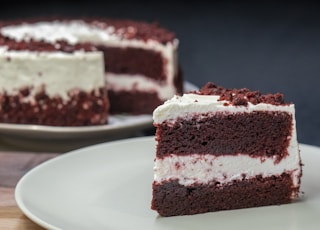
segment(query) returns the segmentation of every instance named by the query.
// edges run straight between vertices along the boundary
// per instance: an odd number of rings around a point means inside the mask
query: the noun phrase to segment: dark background
[[[320,134],[318,130],[320,126],[319,88],[320,78],[320,3],[304,1],[299,2],[289,1],[212,1],[208,3],[198,0],[188,4],[183,1],[162,1],[158,2],[136,1],[70,1],[56,1],[14,1],[6,2],[6,7],[1,3],[0,14],[0,20],[29,17],[59,15],[64,16],[99,16],[115,18],[127,18],[152,22],[157,21],[162,25],[175,32],[180,41],[179,59],[184,72],[185,80],[202,87],[208,80],[229,88],[241,88],[245,87],[265,93],[283,92],[287,101],[294,102],[296,106],[296,113],[298,137],[299,142],[320,146]]]

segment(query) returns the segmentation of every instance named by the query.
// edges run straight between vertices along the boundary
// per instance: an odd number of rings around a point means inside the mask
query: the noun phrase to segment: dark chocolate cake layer
[[[166,81],[166,74],[163,67],[165,61],[160,53],[155,51],[138,48],[127,48],[109,47],[105,47],[97,46],[98,49],[104,52],[105,62],[105,68],[107,72],[119,74],[142,75],[148,78],[155,80],[160,83],[163,81]]]
[[[291,202],[292,186],[292,180],[290,175],[283,173],[282,175],[263,178],[260,176],[250,179],[233,181],[233,182],[222,186],[218,183],[200,184],[202,185],[197,184],[187,187],[181,185],[176,181],[163,182],[163,184],[159,184],[153,183],[153,196],[151,208],[158,211],[161,216],[169,216],[188,215],[225,210],[256,207],[262,206],[286,204]]]
[[[116,102],[111,104],[110,109],[110,114],[119,114],[123,113],[138,114],[151,114],[154,108],[156,108],[159,104],[163,103],[162,102],[158,97],[157,93],[155,93],[136,91],[137,92],[132,91],[128,92],[129,91],[109,91],[108,94],[109,100],[114,102]]]
[[[55,126],[75,126],[98,125],[107,124],[108,120],[108,116],[109,104],[105,96],[106,92],[104,88],[100,89],[99,93],[95,92],[85,93],[81,91],[78,91],[70,93],[70,100],[64,101],[59,97],[50,97],[44,92],[38,93],[35,97],[35,101],[30,102],[22,101],[28,97],[30,91],[26,88],[16,95],[12,95],[0,94],[0,102],[1,106],[0,111],[0,122],[3,123],[30,124],[37,124]]]
[[[212,154],[216,155],[233,154],[246,154],[252,156],[262,156],[271,157],[275,155],[278,160],[287,155],[287,149],[290,140],[292,127],[292,116],[285,112],[279,112],[275,111],[271,112],[256,111],[251,113],[244,113],[228,114],[219,112],[213,115],[201,115],[201,119],[196,115],[190,120],[179,119],[172,124],[163,123],[157,125],[156,138],[158,142],[157,149],[157,157],[161,158],[169,154],[185,155],[188,154]]]

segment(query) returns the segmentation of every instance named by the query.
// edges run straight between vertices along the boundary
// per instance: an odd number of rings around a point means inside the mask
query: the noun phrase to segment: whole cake
[[[157,106],[173,96],[182,92],[182,77],[177,58],[178,41],[174,33],[160,26],[156,23],[151,23],[121,19],[84,18],[80,19],[35,19],[0,22],[0,123],[40,124],[45,125],[73,126],[107,124],[109,114],[150,114]]]
[[[294,103],[285,103],[283,94],[262,94],[258,91],[251,91],[245,88],[241,89],[227,89],[210,82],[197,91],[186,93],[182,96],[175,96],[154,110],[153,116],[156,133],[155,137],[157,142],[154,166],[154,176],[151,209],[155,210],[162,216],[188,215],[223,210],[228,210],[290,203],[297,199],[300,193],[300,181],[302,174],[302,166],[296,132],[295,113]]]

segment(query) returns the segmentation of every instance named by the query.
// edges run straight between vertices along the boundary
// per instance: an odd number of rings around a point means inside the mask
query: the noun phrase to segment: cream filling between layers
[[[169,88],[174,87],[173,80],[178,70],[177,55],[177,49],[179,42],[177,38],[173,42],[169,42],[165,44],[160,43],[154,40],[148,40],[146,41],[134,39],[126,39],[121,36],[121,34],[114,34],[115,28],[111,26],[104,28],[100,28],[92,24],[85,23],[84,21],[78,20],[72,20],[68,22],[55,21],[51,22],[39,22],[31,24],[27,23],[19,25],[6,26],[0,29],[0,33],[8,37],[17,41],[27,41],[31,39],[38,41],[43,40],[50,43],[54,43],[59,40],[66,40],[69,44],[83,43],[88,42],[97,45],[102,45],[108,47],[115,47],[124,48],[129,47],[140,48],[148,50],[154,50],[161,53],[166,60],[166,64],[164,70],[167,76],[167,83]]]
[[[156,159],[154,167],[154,181],[158,183],[169,180],[178,180],[179,184],[186,186],[192,185],[193,183],[206,184],[213,181],[218,182],[222,185],[236,180],[249,179],[259,175],[266,177],[274,175],[280,175],[283,173],[287,173],[291,175],[294,187],[299,187],[299,184],[301,172],[299,154],[296,149],[296,152],[289,155],[278,163],[274,163],[274,159],[270,158],[254,158],[243,154],[239,154],[231,156],[221,155],[221,156],[193,154],[184,156],[172,154],[161,159]]]
[[[82,90],[88,92],[105,87],[104,65],[103,54],[100,52],[86,52],[78,51],[74,53],[53,52],[41,52],[19,51],[7,51],[3,46],[0,50],[0,77],[0,93],[4,91],[9,94],[17,94],[19,90],[28,87],[33,87],[31,93],[28,98],[25,98],[26,101],[33,100],[33,96],[45,87],[46,93],[51,97],[58,96],[66,100],[69,98],[68,93],[71,90]]]
[[[172,97],[175,93],[175,87],[172,85],[163,85],[165,86],[160,85],[155,81],[142,75],[130,75],[120,74],[106,73],[106,78],[107,86],[108,90],[119,91],[127,91],[132,92],[132,90],[135,90],[141,92],[155,92],[161,100],[165,100]]]
[[[162,159],[156,159],[154,169],[154,180],[159,183],[166,180],[177,179],[180,184],[187,186],[193,183],[207,183],[211,181],[216,181],[222,184],[230,182],[233,180],[240,179],[245,175],[247,179],[260,175],[265,177],[273,175],[279,175],[285,172],[291,174],[294,187],[299,187],[300,175],[301,177],[300,155],[296,132],[296,125],[294,104],[277,106],[269,104],[262,103],[255,105],[248,102],[248,106],[242,106],[224,105],[229,101],[218,101],[219,96],[211,95],[184,94],[183,96],[175,96],[155,109],[153,115],[154,124],[160,124],[164,121],[169,126],[175,122],[179,118],[186,120],[197,117],[199,121],[203,118],[207,118],[214,115],[218,112],[226,114],[249,113],[256,111],[260,111],[273,112],[273,111],[286,112],[292,115],[292,130],[288,149],[288,155],[279,162],[275,163],[274,159],[270,158],[254,158],[240,153],[233,156],[193,155],[181,156],[175,155],[171,155]],[[296,195],[292,194],[293,198]]]

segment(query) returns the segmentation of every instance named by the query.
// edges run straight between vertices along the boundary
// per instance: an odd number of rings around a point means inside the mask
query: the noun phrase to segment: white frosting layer
[[[155,81],[142,75],[129,75],[119,74],[107,73],[106,76],[107,87],[108,89],[112,89],[114,91],[119,91],[123,90],[126,91],[130,91],[135,90],[143,92],[154,92],[158,94],[158,96],[161,100],[165,100],[172,97],[172,95],[174,95],[176,91],[174,86],[172,85],[163,85],[165,86],[160,85]]]
[[[182,117],[185,119],[191,118],[195,114],[210,113],[223,112],[238,113],[258,111],[283,111],[294,114],[294,104],[279,106],[274,106],[276,105],[262,103],[255,105],[251,103],[248,103],[248,106],[233,106],[231,105],[227,106],[223,105],[228,101],[218,101],[219,97],[220,96],[210,95],[184,94],[183,96],[175,96],[168,100],[162,105],[155,109],[153,115],[153,119],[155,123],[162,123],[163,121],[170,122],[174,122],[175,119]],[[201,117],[198,118],[201,119]]]
[[[17,41],[27,41],[31,39],[38,41],[43,40],[50,43],[54,43],[59,40],[66,40],[69,44],[83,43],[88,42],[97,45],[116,47],[132,47],[153,50],[160,52],[167,61],[164,70],[168,76],[167,83],[169,84],[169,88],[173,86],[173,79],[177,71],[177,66],[178,68],[176,53],[178,45],[178,40],[164,44],[158,42],[154,40],[150,40],[124,39],[122,36],[114,34],[115,28],[111,26],[107,28],[100,28],[92,24],[85,23],[84,21],[78,20],[74,20],[67,22],[56,21],[50,22],[41,22],[30,24],[26,23],[21,25],[17,25],[7,26],[0,29],[1,33],[6,36]]]
[[[154,169],[154,180],[159,183],[166,180],[177,179],[181,185],[188,186],[196,182],[205,184],[213,181],[220,182],[221,185],[232,181],[233,180],[249,179],[258,175],[262,175],[264,177],[275,175],[279,175],[285,172],[292,174],[293,186],[298,187],[301,173],[299,165],[300,161],[298,150],[296,150],[280,162],[275,164],[273,159],[269,158],[253,158],[247,155],[243,155],[239,154],[234,156],[229,156],[223,155],[219,156],[207,155],[200,155],[196,154],[183,156],[171,154],[171,155],[162,159],[156,159]]]
[[[104,70],[104,64],[102,52],[83,52],[79,51],[72,54],[68,53],[57,52],[53,53],[49,52],[12,51],[8,52],[3,47],[0,51],[0,76],[6,76],[4,77],[0,77],[0,92],[5,91],[10,94],[15,94],[18,90],[27,86],[33,86],[33,90],[30,98],[45,86],[47,94],[50,96],[61,96],[64,100],[68,98],[67,92],[73,89],[78,89],[86,91],[91,91],[98,88],[105,87]]]
[[[246,179],[257,175],[261,175],[265,177],[273,175],[279,175],[284,172],[291,173],[294,186],[298,187],[301,172],[300,161],[300,157],[296,132],[295,110],[293,104],[277,106],[263,103],[255,105],[250,103],[246,106],[241,106],[223,105],[228,101],[218,101],[219,96],[188,94],[182,96],[175,96],[156,109],[153,114],[154,123],[160,124],[165,121],[169,124],[174,123],[177,118],[190,119],[197,115],[201,121],[202,117],[213,116],[216,112],[231,113],[249,113],[255,111],[281,111],[286,112],[292,115],[292,135],[290,139],[288,150],[288,155],[279,162],[275,163],[274,159],[268,158],[255,158],[239,153],[235,156],[229,156],[195,155],[183,156],[171,155],[162,159],[155,159],[154,176],[154,180],[159,183],[165,180],[174,179],[178,179],[179,183],[187,186],[195,182],[202,183],[207,183],[214,180],[223,184],[236,179],[242,179],[244,174]]]
[[[68,43],[73,44],[91,41],[98,43],[102,43],[104,41],[114,40],[118,40],[121,38],[112,33],[114,32],[114,28],[110,27],[103,30],[79,20],[73,20],[75,21],[65,22],[58,21],[46,22],[26,23],[17,25],[13,25],[4,27],[0,30],[2,34],[8,37],[17,41],[29,41],[32,39],[36,41],[45,41],[49,43],[54,43],[59,40],[66,40]]]

